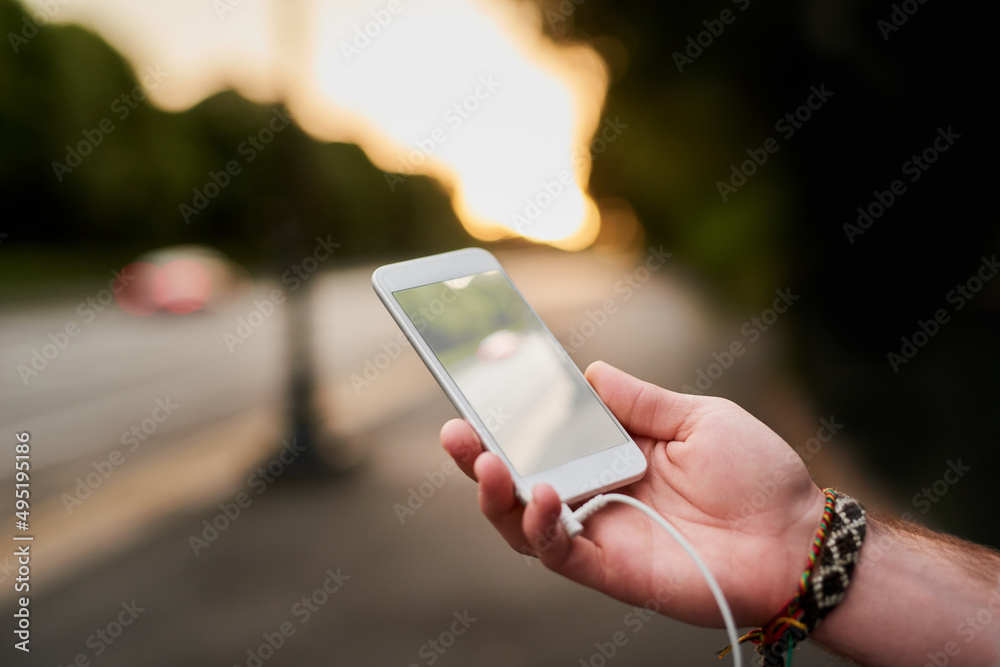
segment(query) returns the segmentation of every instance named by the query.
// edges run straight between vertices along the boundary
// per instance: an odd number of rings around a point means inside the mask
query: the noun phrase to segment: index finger
[[[474,468],[475,460],[483,451],[482,444],[478,436],[470,424],[464,420],[455,418],[445,423],[440,432],[440,438],[442,445],[448,454],[453,458],[460,469],[474,481],[478,481]]]

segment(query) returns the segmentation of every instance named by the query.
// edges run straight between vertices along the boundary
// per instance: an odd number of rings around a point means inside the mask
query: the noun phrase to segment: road
[[[437,428],[455,413],[373,295],[368,265],[334,269],[311,278],[312,334],[318,383],[317,405],[329,435],[365,457],[350,473],[324,480],[285,476],[279,443],[287,436],[283,409],[287,303],[278,303],[241,344],[223,338],[281,285],[260,283],[218,312],[134,319],[111,305],[87,322],[77,308],[96,292],[68,290],[65,296],[4,311],[1,328],[0,433],[13,445],[14,432],[30,431],[32,472],[31,654],[3,646],[4,664],[47,665],[443,665],[716,665],[714,654],[725,642],[722,632],[691,627],[637,610],[567,582],[507,548],[477,512],[474,485],[451,467],[437,442]],[[717,345],[712,319],[668,272],[635,274],[642,257],[561,254],[539,250],[500,256],[516,283],[581,366],[602,357],[657,382],[679,388]],[[70,322],[81,329],[27,384],[17,370]],[[12,619],[14,572],[9,559],[0,563],[2,616]],[[796,659],[796,665],[845,665],[808,645]],[[13,457],[0,458],[0,488],[12,488]],[[614,288],[625,276],[646,276],[628,297]],[[11,493],[0,497],[4,517],[13,511]]]

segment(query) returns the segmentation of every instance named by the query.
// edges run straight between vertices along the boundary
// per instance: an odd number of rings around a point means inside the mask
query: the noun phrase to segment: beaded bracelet
[[[739,641],[754,643],[765,667],[778,667],[791,664],[791,650],[812,632],[821,620],[830,613],[843,598],[859,558],[866,531],[866,517],[864,508],[858,501],[832,489],[826,489],[823,515],[810,549],[807,565],[800,578],[797,592],[782,609],[763,626],[744,635]],[[733,647],[728,647],[718,654],[723,657]]]

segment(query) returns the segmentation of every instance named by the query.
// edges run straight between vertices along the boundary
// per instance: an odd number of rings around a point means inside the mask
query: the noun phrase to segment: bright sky
[[[321,140],[358,143],[378,167],[388,172],[423,173],[436,177],[452,192],[455,208],[466,227],[479,238],[495,238],[515,232],[568,248],[586,247],[596,236],[600,216],[586,191],[590,170],[589,142],[597,128],[608,82],[603,60],[588,46],[557,46],[542,35],[542,15],[534,4],[511,0],[65,0],[51,20],[79,22],[91,28],[129,58],[138,73],[150,65],[169,73],[149,95],[154,103],[172,110],[184,109],[221,90],[232,88],[261,103],[285,102],[301,127]],[[48,17],[45,0],[23,0],[27,6]]]

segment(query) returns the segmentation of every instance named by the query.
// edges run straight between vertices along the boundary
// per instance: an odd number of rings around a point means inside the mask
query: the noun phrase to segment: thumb
[[[691,413],[698,403],[698,398],[689,395],[673,392],[636,378],[602,361],[596,361],[587,368],[585,375],[601,398],[627,430],[635,436],[647,436],[668,441],[680,439],[677,435],[691,417]]]

